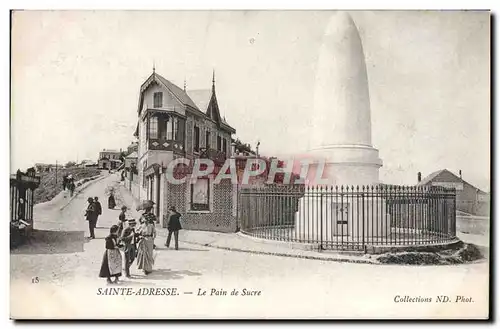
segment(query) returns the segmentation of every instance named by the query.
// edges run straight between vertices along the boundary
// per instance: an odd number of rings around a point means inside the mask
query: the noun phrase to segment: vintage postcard
[[[10,315],[12,319],[484,319],[490,318],[490,50],[491,16],[490,11],[184,10],[129,11],[113,10],[15,10],[11,12]]]

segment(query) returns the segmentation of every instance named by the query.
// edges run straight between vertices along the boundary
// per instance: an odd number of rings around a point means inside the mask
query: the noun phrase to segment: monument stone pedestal
[[[391,230],[390,225],[390,216],[387,212],[386,203],[384,199],[358,195],[357,196],[350,193],[349,198],[345,197],[341,198],[340,194],[336,197],[329,191],[314,191],[314,196],[306,196],[301,199],[299,203],[299,209],[295,216],[295,224],[296,236],[304,240],[325,241],[334,241],[343,239],[354,242],[365,241],[387,238],[390,234]]]

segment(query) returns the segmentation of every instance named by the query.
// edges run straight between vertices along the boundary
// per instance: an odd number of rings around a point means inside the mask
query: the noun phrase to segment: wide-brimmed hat
[[[123,205],[121,208],[121,210],[127,210],[128,209],[127,206]]]

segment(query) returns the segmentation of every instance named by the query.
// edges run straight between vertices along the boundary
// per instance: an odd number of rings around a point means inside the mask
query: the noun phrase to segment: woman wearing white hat
[[[142,269],[145,275],[147,275],[152,272],[152,270],[154,263],[153,251],[154,247],[154,240],[156,237],[156,230],[154,224],[156,220],[156,216],[151,212],[154,202],[152,201],[147,201],[143,206],[145,211],[141,218],[141,225],[138,232],[139,233],[138,252],[137,259],[138,269]]]

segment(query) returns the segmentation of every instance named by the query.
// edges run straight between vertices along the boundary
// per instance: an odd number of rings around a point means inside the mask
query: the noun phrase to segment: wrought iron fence
[[[380,246],[423,245],[451,241],[456,237],[456,190],[440,187],[369,186],[348,186],[306,187],[302,185],[268,185],[261,187],[246,187],[239,190],[238,211],[239,221],[242,233],[261,238],[283,241],[316,244],[322,249],[363,250],[368,246]]]

